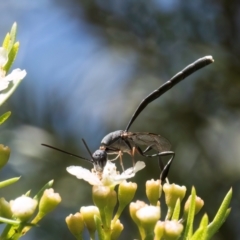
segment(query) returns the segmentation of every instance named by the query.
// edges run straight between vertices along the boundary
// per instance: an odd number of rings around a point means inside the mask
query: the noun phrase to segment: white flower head
[[[158,206],[145,206],[141,208],[136,212],[136,216],[142,221],[145,222],[152,221],[157,222],[159,220],[160,216],[160,207]]]
[[[33,214],[37,206],[37,200],[36,200],[24,195],[21,195],[23,196],[17,198],[14,200],[10,201],[10,207],[14,217],[16,217],[22,220],[25,220],[31,217]]]
[[[3,69],[3,68],[6,64],[8,61],[8,53],[6,49],[2,47],[0,47],[0,91],[2,91],[8,88],[10,82],[12,82],[14,85],[19,83],[26,75],[26,71],[25,70],[17,69],[13,70],[11,73],[6,76],[6,72]]]
[[[114,186],[119,184],[126,179],[134,177],[136,173],[145,167],[145,162],[141,161],[136,162],[135,166],[130,168],[126,170],[122,173],[120,174],[117,170],[115,164],[110,161],[107,161],[107,162],[102,173],[92,170],[92,172],[91,172],[87,169],[83,168],[79,166],[73,166],[67,167],[67,171],[71,174],[75,176],[80,179],[82,179],[88,182],[92,185],[105,186]]]

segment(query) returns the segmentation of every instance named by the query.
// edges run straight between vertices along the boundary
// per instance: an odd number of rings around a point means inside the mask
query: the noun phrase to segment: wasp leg
[[[131,155],[132,159],[133,167],[135,166],[135,161],[134,156],[136,151],[136,147],[133,147],[131,151]]]
[[[114,161],[118,159],[119,157],[121,167],[122,167],[123,172],[124,170],[124,168],[122,159],[122,155],[123,155],[122,151],[119,151],[116,157],[112,159],[107,159],[110,161]]]
[[[122,155],[123,155],[122,151],[119,151],[119,152],[118,156],[119,154],[120,164],[122,168],[123,173],[124,172],[124,168],[122,159]]]
[[[150,155],[143,154],[145,153],[141,151],[141,152],[139,151],[141,155],[142,155],[146,157],[158,157],[159,166],[161,171],[160,178],[161,181],[163,182],[165,180],[168,182],[167,176],[170,169],[171,164],[175,156],[175,152],[171,151],[167,151],[154,154]],[[162,161],[161,156],[169,156],[169,155],[171,156],[170,160],[168,162],[164,167],[164,165]]]
[[[154,145],[152,145],[148,146],[144,151],[143,149],[142,153],[139,153],[142,155],[146,157],[154,157],[151,155],[146,155],[145,153],[153,149],[152,146]],[[160,156],[158,156],[159,161],[157,162],[159,162],[159,166],[161,170],[161,172],[164,168],[164,165]]]
[[[141,152],[145,153],[153,149],[152,146],[155,144],[149,146],[144,150]]]
[[[120,156],[120,150],[116,157],[112,159],[108,159],[109,161],[113,161],[117,160]]]
[[[166,180],[167,183],[169,183],[168,178],[167,179],[168,173],[169,171],[175,155],[174,151],[173,153],[174,153],[170,159],[164,167],[161,172],[160,177],[160,181],[163,182]],[[161,158],[160,155],[159,158]]]

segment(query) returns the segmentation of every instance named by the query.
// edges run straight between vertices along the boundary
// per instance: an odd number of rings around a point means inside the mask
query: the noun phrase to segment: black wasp
[[[122,155],[125,152],[131,155],[134,163],[134,158],[135,152],[145,157],[154,157],[159,156],[159,161],[160,167],[162,171],[160,178],[163,181],[166,177],[169,169],[175,154],[174,152],[170,150],[171,145],[168,140],[161,136],[157,134],[145,132],[130,132],[128,131],[132,124],[138,116],[145,108],[147,105],[159,97],[170,89],[178,83],[183,80],[190,75],[200,69],[214,62],[212,56],[206,56],[199,59],[194,62],[186,67],[175,75],[169,80],[158,88],[152,92],[145,98],[141,102],[132,116],[125,130],[119,130],[112,132],[108,134],[102,139],[101,143],[100,148],[93,153],[90,160],[85,158],[50,146],[45,144],[41,144],[43,145],[52,148],[71,155],[88,161],[92,163],[96,171],[101,172],[106,164],[107,160],[107,155],[111,154],[115,154],[118,156],[110,161],[120,158],[120,163],[123,170]],[[168,162],[165,167],[163,165],[160,156],[172,156]],[[145,154],[151,150],[155,150],[157,153],[151,155]],[[83,141],[90,155],[91,153],[84,140]],[[146,147],[143,151],[140,146],[144,146]]]

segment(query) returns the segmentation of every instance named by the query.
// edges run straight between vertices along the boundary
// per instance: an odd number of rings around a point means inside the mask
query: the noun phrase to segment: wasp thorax
[[[105,167],[107,160],[107,154],[105,150],[97,150],[92,154],[93,162],[94,166],[96,171],[103,171],[104,166]]]

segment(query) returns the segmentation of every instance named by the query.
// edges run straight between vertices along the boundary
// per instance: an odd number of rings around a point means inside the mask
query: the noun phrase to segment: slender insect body
[[[121,155],[125,152],[131,155],[134,163],[134,153],[137,152],[145,157],[154,157],[158,156],[161,172],[160,179],[163,180],[166,178],[175,154],[174,152],[170,151],[171,145],[168,140],[157,134],[144,132],[130,132],[128,131],[132,124],[138,116],[146,107],[149,104],[153,101],[158,98],[178,83],[196,71],[214,62],[213,58],[210,56],[206,56],[199,59],[186,67],[181,71],[175,75],[169,80],[151,93],[147,97],[143,99],[130,119],[130,120],[125,130],[126,131],[120,130],[115,131],[108,134],[103,138],[101,142],[100,149],[96,151],[92,154],[84,140],[83,141],[88,151],[92,158],[90,160],[80,156],[79,157],[90,162],[94,165],[95,170],[100,173],[102,172],[107,161],[107,154],[117,154],[117,156],[114,160],[119,157],[123,169],[123,167]],[[171,156],[170,160],[169,160],[165,166],[162,164],[161,156]],[[75,156],[75,155],[59,149],[43,144],[44,145],[68,154]],[[147,155],[146,153],[151,150],[155,150],[157,152],[155,154]],[[146,150],[142,150],[141,146],[146,146]]]
[[[108,134],[103,138],[101,142],[100,149],[104,149],[108,154],[117,154],[120,152],[118,151],[126,152],[130,154],[133,146],[133,143],[131,143],[131,144],[126,141],[124,136],[125,132],[126,131],[121,130],[117,130]]]
[[[107,135],[102,139],[100,149],[106,150],[107,154],[118,154],[120,150],[121,152],[125,152],[131,155],[132,154],[132,150],[135,146],[136,150],[139,150],[140,146],[144,146],[148,147],[151,146],[151,149],[158,151],[156,152],[161,152],[170,150],[171,146],[171,145],[168,140],[161,136],[153,133],[143,132],[127,132],[122,130],[118,130],[113,132],[112,132]],[[140,150],[140,154],[145,151]]]
[[[115,131],[108,134],[102,139],[100,149],[105,150],[107,154],[117,154],[117,158],[113,159],[114,160],[120,157],[120,162],[123,169],[123,165],[121,156],[123,152],[129,153],[132,157],[134,164],[134,153],[137,152],[146,157],[153,157],[158,156],[159,162],[160,167],[162,171],[161,176],[166,176],[169,170],[172,161],[176,153],[169,151],[171,146],[168,140],[159,135],[151,133],[134,132],[128,132],[128,131],[132,124],[140,113],[144,110],[147,105],[159,97],[170,89],[178,83],[183,80],[194,72],[206,66],[214,61],[210,55],[205,57],[201,58],[186,67],[181,71],[175,75],[169,80],[151,93],[145,98],[143,99],[138,107],[132,116],[127,126],[125,131],[121,130]],[[172,156],[164,168],[163,162],[162,164],[161,156]],[[151,150],[155,150],[157,153],[150,155],[145,154]],[[146,146],[145,150],[141,150],[140,146]]]

